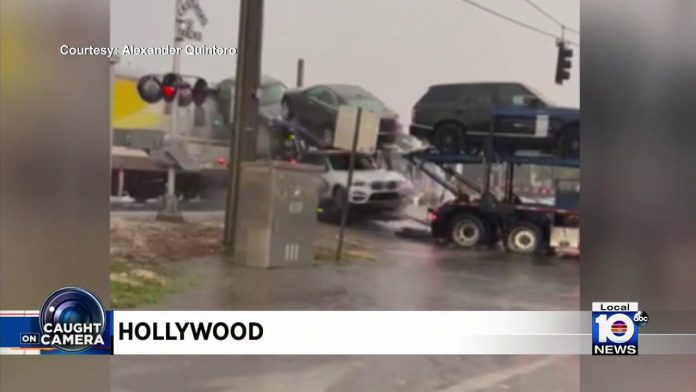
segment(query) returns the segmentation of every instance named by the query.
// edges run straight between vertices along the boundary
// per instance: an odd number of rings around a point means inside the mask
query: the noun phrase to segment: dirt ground
[[[212,223],[185,223],[185,224],[125,219],[112,216],[110,229],[111,245],[110,250],[112,258],[119,258],[143,262],[162,263],[212,255],[220,255],[223,251],[222,240],[223,230],[222,224]]]
[[[143,263],[155,263],[159,264],[221,254],[225,251],[222,244],[223,230],[222,223],[203,222],[170,223],[157,221],[137,220],[116,217],[112,217],[110,230],[111,244],[110,248],[111,258]],[[335,253],[335,240],[333,236],[335,228],[328,230],[323,230],[315,241],[315,262],[333,261]],[[345,262],[374,260],[373,256],[365,249],[352,243],[348,235],[341,260]]]

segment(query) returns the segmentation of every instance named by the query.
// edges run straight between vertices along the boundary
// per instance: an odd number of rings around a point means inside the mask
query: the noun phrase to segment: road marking
[[[535,361],[525,363],[471,378],[462,383],[456,384],[445,389],[440,390],[439,392],[469,392],[483,390],[504,382],[513,378],[531,373],[561,360],[567,357],[546,357]]]

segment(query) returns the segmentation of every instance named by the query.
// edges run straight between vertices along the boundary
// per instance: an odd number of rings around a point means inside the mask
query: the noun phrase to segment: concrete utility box
[[[312,264],[314,260],[313,244],[317,226],[317,213],[321,168],[315,166],[274,161],[243,162],[240,178],[240,194],[235,245],[236,245],[235,262],[250,266],[265,268],[307,264]]]

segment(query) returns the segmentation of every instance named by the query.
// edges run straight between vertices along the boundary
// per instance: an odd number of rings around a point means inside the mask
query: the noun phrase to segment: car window
[[[534,94],[524,87],[520,85],[516,84],[506,84],[498,86],[498,102],[503,105],[508,106],[526,106],[525,97],[534,96]]]
[[[317,88],[312,90],[308,91],[308,95],[309,97],[317,100],[330,106],[337,106],[336,97],[330,91],[324,88]]]
[[[329,154],[328,158],[333,169],[339,171],[345,171],[349,170],[350,162],[350,154]],[[375,163],[370,156],[361,154],[356,154],[355,159],[354,170],[373,170],[377,168]]]
[[[281,83],[271,83],[273,84],[262,85],[260,91],[260,97],[259,101],[263,104],[277,103],[281,101],[284,94],[287,90],[286,86]]]
[[[493,89],[487,86],[479,85],[472,85],[462,89],[462,92],[459,101],[468,104],[480,104],[485,105],[490,104],[494,101],[493,97],[494,93]]]
[[[446,85],[442,86],[434,86],[430,88],[422,100],[429,103],[445,103],[457,101],[461,95],[462,86],[450,85]]]

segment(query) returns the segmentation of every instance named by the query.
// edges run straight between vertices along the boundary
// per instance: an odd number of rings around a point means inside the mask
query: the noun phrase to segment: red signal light
[[[164,96],[167,97],[173,98],[176,94],[176,88],[172,86],[163,86],[162,91]]]
[[[221,157],[217,159],[217,164],[221,166],[224,166],[226,164],[226,160],[223,158]]]
[[[180,75],[172,73],[168,73],[163,76],[162,81],[162,94],[165,102],[173,102],[177,94],[178,87],[181,83],[181,79]]]

